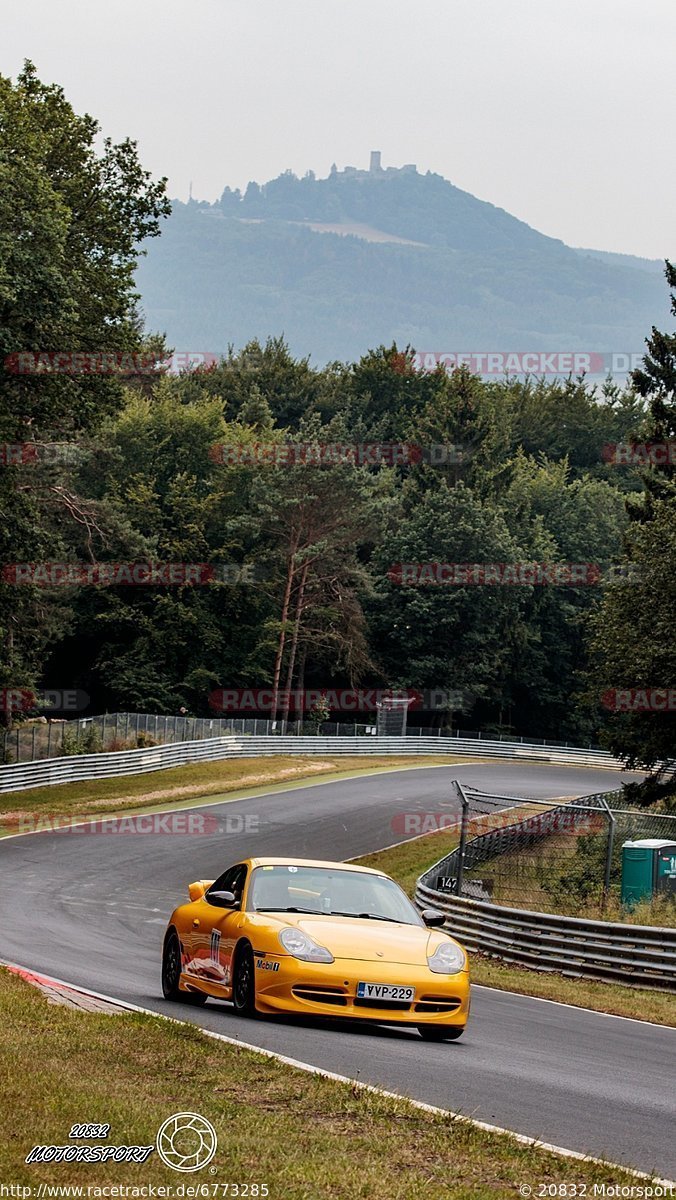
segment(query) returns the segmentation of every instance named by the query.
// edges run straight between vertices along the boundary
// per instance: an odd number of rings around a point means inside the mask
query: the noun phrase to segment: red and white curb
[[[126,1006],[116,1001],[83,991],[53,978],[14,965],[4,964],[11,973],[20,977],[26,982],[38,988],[46,997],[49,1003],[92,1013],[118,1014],[126,1011]]]

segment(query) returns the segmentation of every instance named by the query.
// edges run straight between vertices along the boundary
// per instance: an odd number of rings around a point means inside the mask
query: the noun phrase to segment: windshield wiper
[[[328,915],[335,915],[347,917],[378,920],[396,923],[406,923],[408,922],[403,922],[398,919],[383,915],[366,912],[349,912],[335,911]]]
[[[260,912],[282,912],[297,913],[317,915],[325,915],[319,910],[307,909],[294,906],[292,907],[265,907],[254,910]]]
[[[337,916],[362,919],[369,919],[397,923],[411,923],[387,916],[379,914],[375,914],[367,912],[350,912],[334,910],[330,912],[325,912],[321,910],[309,909],[302,908],[295,906],[289,907],[267,907],[256,909],[255,912],[285,912],[312,915],[333,916]]]

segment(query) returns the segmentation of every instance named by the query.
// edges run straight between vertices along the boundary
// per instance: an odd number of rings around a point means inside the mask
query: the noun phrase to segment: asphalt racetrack
[[[458,808],[451,783],[454,778],[489,791],[539,798],[580,795],[618,786],[621,777],[608,770],[503,762],[420,768],[306,786],[208,807],[206,811],[227,825],[223,832],[188,836],[158,834],[79,836],[74,833],[42,833],[0,840],[0,958],[180,1018],[321,1067],[568,1148],[596,1155],[671,1179],[676,1178],[676,1031],[489,989],[475,987],[467,1032],[458,1043],[424,1043],[413,1030],[282,1019],[255,1021],[235,1018],[229,1005],[211,1000],[200,1011],[163,1001],[160,986],[160,952],[166,921],[173,907],[187,898],[187,883],[198,878],[213,878],[241,857],[259,853],[346,860],[401,840],[392,821],[401,812],[454,812]],[[227,832],[228,816],[254,816],[257,829],[247,833]]]

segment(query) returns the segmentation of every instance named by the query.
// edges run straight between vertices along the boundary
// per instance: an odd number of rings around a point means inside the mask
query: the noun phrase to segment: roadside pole
[[[463,883],[464,863],[470,802],[460,781],[456,780],[455,783],[461,801],[462,811],[460,837],[458,852],[458,863],[456,875],[456,881],[455,894],[461,897]]]

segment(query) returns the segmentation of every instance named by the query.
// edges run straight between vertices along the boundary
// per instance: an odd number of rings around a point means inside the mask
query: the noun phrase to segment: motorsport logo
[[[69,1145],[34,1145],[24,1160],[26,1164],[41,1163],[146,1163],[155,1151],[166,1166],[180,1172],[193,1172],[203,1169],[213,1160],[218,1144],[217,1134],[212,1124],[201,1115],[190,1112],[175,1113],[161,1125],[153,1145],[117,1145],[105,1144],[110,1132],[110,1124],[85,1123],[72,1125],[69,1135]],[[98,1139],[97,1144],[83,1144],[75,1139],[81,1138]]]
[[[80,1123],[71,1126],[68,1145],[34,1145],[25,1159],[26,1164],[41,1163],[146,1163],[155,1149],[155,1145],[117,1145],[103,1144],[110,1134],[110,1124]],[[83,1144],[75,1139],[81,1138],[98,1139],[98,1144]]]
[[[201,1115],[189,1112],[175,1114],[164,1122],[157,1134],[156,1145],[158,1154],[164,1164],[174,1170],[182,1172],[193,1172],[201,1169],[208,1165],[214,1157],[218,1144],[216,1131],[211,1123]]]

